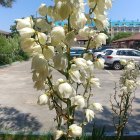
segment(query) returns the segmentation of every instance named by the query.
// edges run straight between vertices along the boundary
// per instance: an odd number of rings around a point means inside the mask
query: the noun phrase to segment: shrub
[[[27,54],[21,50],[19,43],[19,39],[18,35],[16,35],[12,38],[13,37],[6,38],[6,37],[1,35],[0,38],[0,64],[2,65],[7,64],[11,64],[12,62],[26,60],[30,57]]]

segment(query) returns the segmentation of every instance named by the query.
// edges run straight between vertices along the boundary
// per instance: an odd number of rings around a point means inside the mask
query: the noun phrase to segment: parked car
[[[96,58],[102,57],[103,54],[104,56],[106,49],[112,49],[114,47],[110,46],[103,46],[97,49],[93,50],[93,57]]]
[[[98,58],[102,57],[107,53],[105,52],[109,49],[104,49],[106,50],[103,50],[99,52],[94,52],[93,55],[94,58]]]
[[[82,47],[74,47],[70,48],[70,55],[72,58],[75,57],[81,57],[84,52],[85,52],[86,48]],[[92,50],[89,49],[88,52],[91,53],[92,53]]]
[[[105,64],[109,66],[114,68],[115,70],[119,70],[123,68],[123,67],[120,62],[121,58],[122,59],[128,60],[133,59],[136,63],[140,64],[140,51],[133,49],[126,48],[122,48],[120,49],[108,49],[103,57],[104,57],[105,60]]]

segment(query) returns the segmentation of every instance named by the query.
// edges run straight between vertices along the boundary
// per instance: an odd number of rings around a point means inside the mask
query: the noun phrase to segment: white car
[[[119,70],[123,68],[120,62],[121,59],[129,60],[132,59],[137,63],[140,65],[140,51],[133,49],[126,48],[123,48],[119,49],[110,49],[106,50],[106,52],[104,56],[103,56],[105,60],[105,64],[109,66],[114,68],[115,70]]]
[[[98,58],[102,57],[107,53],[105,52],[109,49],[104,49],[106,50],[103,50],[99,52],[94,52],[93,55],[94,58]]]

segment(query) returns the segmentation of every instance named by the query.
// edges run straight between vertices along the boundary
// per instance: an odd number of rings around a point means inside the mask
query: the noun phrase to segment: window
[[[113,51],[111,50],[106,50],[105,55],[111,55]]]
[[[119,50],[119,52],[118,50],[116,54],[119,55],[126,55],[128,53],[124,50]]]
[[[136,29],[135,27],[135,31],[139,31],[139,30],[138,26]]]
[[[124,31],[124,28],[121,28],[121,31]]]
[[[127,55],[130,56],[140,56],[140,52],[138,51],[128,51]]]

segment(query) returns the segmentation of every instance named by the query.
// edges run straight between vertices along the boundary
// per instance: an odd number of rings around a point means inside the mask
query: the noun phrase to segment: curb
[[[0,68],[4,68],[18,64],[22,62],[23,61],[17,61],[10,64],[2,65],[1,64]]]

